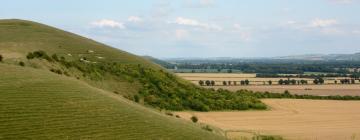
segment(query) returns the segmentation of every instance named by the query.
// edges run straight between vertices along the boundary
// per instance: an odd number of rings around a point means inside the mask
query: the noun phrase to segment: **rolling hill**
[[[35,22],[20,20],[0,20],[0,53],[4,58],[0,65],[0,139],[163,139],[226,139],[222,136],[203,130],[199,126],[183,120],[165,115],[157,110],[144,107],[148,105],[166,109],[167,100],[158,100],[162,98],[156,96],[150,89],[154,89],[153,84],[146,84],[150,81],[157,83],[164,79],[172,84],[186,86],[190,84],[167,73],[160,67],[144,59],[83,37]],[[140,101],[135,99],[140,91],[142,93]],[[153,73],[163,79],[151,77]],[[139,76],[139,72],[146,78]],[[129,100],[136,100],[138,104]],[[32,57],[28,54],[37,54]]]

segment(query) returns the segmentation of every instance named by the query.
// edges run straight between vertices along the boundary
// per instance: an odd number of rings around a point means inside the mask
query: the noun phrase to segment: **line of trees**
[[[206,86],[204,85],[209,86],[215,86],[215,81],[211,80],[212,81],[208,80],[204,81],[200,80],[199,83],[200,86]]]

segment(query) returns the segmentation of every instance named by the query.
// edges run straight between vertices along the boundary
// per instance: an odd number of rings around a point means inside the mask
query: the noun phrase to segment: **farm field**
[[[285,80],[288,78],[260,78],[256,77],[256,74],[251,74],[243,73],[245,74],[225,73],[176,73],[176,75],[177,75],[198,85],[198,81],[203,80],[214,80],[216,83],[216,85],[222,85],[223,80],[224,81],[236,81],[238,82],[242,80],[248,80],[250,81],[250,85],[264,85],[264,81],[266,85],[269,80],[273,81],[273,85],[279,84],[277,82],[281,79]],[[344,77],[325,77],[324,80],[325,80],[325,84],[334,84],[334,80],[337,80],[344,79]],[[306,80],[310,82],[314,80],[315,79],[307,78],[291,78],[289,79],[300,80]],[[360,81],[356,81],[357,84]]]
[[[243,136],[250,136],[254,134],[280,135],[286,139],[293,140],[355,140],[360,139],[360,110],[357,109],[360,107],[360,102],[356,101],[335,101],[313,100],[276,99],[265,99],[264,102],[272,108],[268,111],[254,111],[232,112],[176,112],[175,114],[180,115],[182,118],[187,119],[194,115],[199,118],[199,122],[204,123],[218,127],[227,132],[227,136],[232,139],[238,139]]]
[[[270,85],[264,85],[266,86],[261,85],[255,86],[257,85],[243,86],[222,86],[208,87],[217,89],[221,88],[223,89],[227,89],[231,91],[235,91],[243,89],[254,91],[263,92],[267,92],[265,91],[277,93],[282,93],[286,90],[287,90],[292,94],[302,94],[315,95],[322,96],[335,95],[339,95],[346,96],[344,95],[356,96],[360,96],[360,85],[343,85],[337,84],[339,85],[274,85],[268,86]]]
[[[216,86],[206,88],[213,88],[217,89],[221,88],[230,90],[235,91],[243,89],[261,92],[267,92],[282,93],[286,90],[290,91],[290,93],[295,94],[299,94],[322,95],[345,95],[360,96],[360,88],[359,81],[356,81],[357,84],[344,85],[340,84],[334,84],[334,80],[344,79],[342,77],[338,77],[324,78],[326,84],[322,85],[315,85],[310,83],[314,79],[306,78],[290,78],[297,80],[305,80],[310,81],[308,85],[278,85],[277,81],[281,79],[287,79],[285,78],[256,78],[256,74],[235,74],[213,73],[177,73],[177,75],[196,84],[201,80],[214,80]],[[237,86],[223,86],[222,83],[224,81],[236,81],[238,82]],[[240,86],[238,81],[245,80],[250,80],[250,85],[246,86]],[[270,79],[273,83],[272,85],[267,85]]]

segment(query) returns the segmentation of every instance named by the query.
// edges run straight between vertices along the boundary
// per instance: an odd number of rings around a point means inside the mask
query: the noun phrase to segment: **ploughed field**
[[[290,78],[297,80],[306,80],[310,83],[306,85],[279,85],[278,82],[281,79],[287,80],[284,78],[257,78],[255,74],[235,74],[213,73],[177,73],[177,75],[196,84],[201,80],[205,81],[206,80],[214,80],[216,86],[212,86],[207,88],[213,88],[217,89],[221,88],[223,89],[227,89],[231,91],[235,91],[243,89],[262,92],[266,92],[283,93],[286,89],[292,94],[297,94],[322,95],[343,95],[360,96],[360,88],[359,81],[356,81],[356,84],[340,84],[339,80],[345,77],[339,77],[333,78],[335,77],[324,78],[326,84],[322,85],[316,85],[312,84],[313,79],[309,78]],[[237,85],[229,85],[223,86],[223,81],[237,81]],[[248,86],[240,85],[239,81],[248,79],[250,82]],[[268,85],[268,81],[272,80],[272,85]],[[338,80],[338,84],[334,84],[334,80]]]
[[[179,115],[186,120],[192,116],[196,116],[199,118],[199,122],[204,123],[218,127],[227,132],[227,136],[232,139],[241,139],[241,137],[250,137],[255,134],[278,135],[290,140],[352,140],[360,139],[360,109],[360,101],[340,101],[318,100],[305,100],[283,99],[265,99],[264,102],[272,108],[268,111],[253,111],[231,112],[176,112],[175,114]]]

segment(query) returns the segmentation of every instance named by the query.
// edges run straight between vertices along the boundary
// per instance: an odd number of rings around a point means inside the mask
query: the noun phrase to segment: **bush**
[[[64,74],[63,73],[60,69],[50,69],[50,71],[60,75]]]
[[[3,60],[3,56],[1,54],[0,56],[0,62],[4,61]]]
[[[173,116],[173,113],[169,112],[164,113],[169,116]]]
[[[138,103],[139,103],[140,99],[139,95],[134,95],[134,101]]]
[[[51,62],[54,60],[52,58],[47,55],[45,51],[38,50],[40,51],[29,52],[26,57],[30,60],[31,59],[37,58],[49,60],[47,61]]]
[[[19,63],[20,66],[25,66],[25,63],[21,61]]]
[[[284,140],[281,136],[277,136],[263,135],[257,135],[252,138],[254,140]]]
[[[204,129],[204,130],[212,132],[214,130],[208,125],[205,126],[201,128]]]
[[[193,123],[197,123],[198,122],[198,118],[195,116],[193,116],[189,119],[191,119]]]
[[[53,54],[52,57],[53,60],[58,61],[59,61],[59,59],[57,55],[55,54]]]

